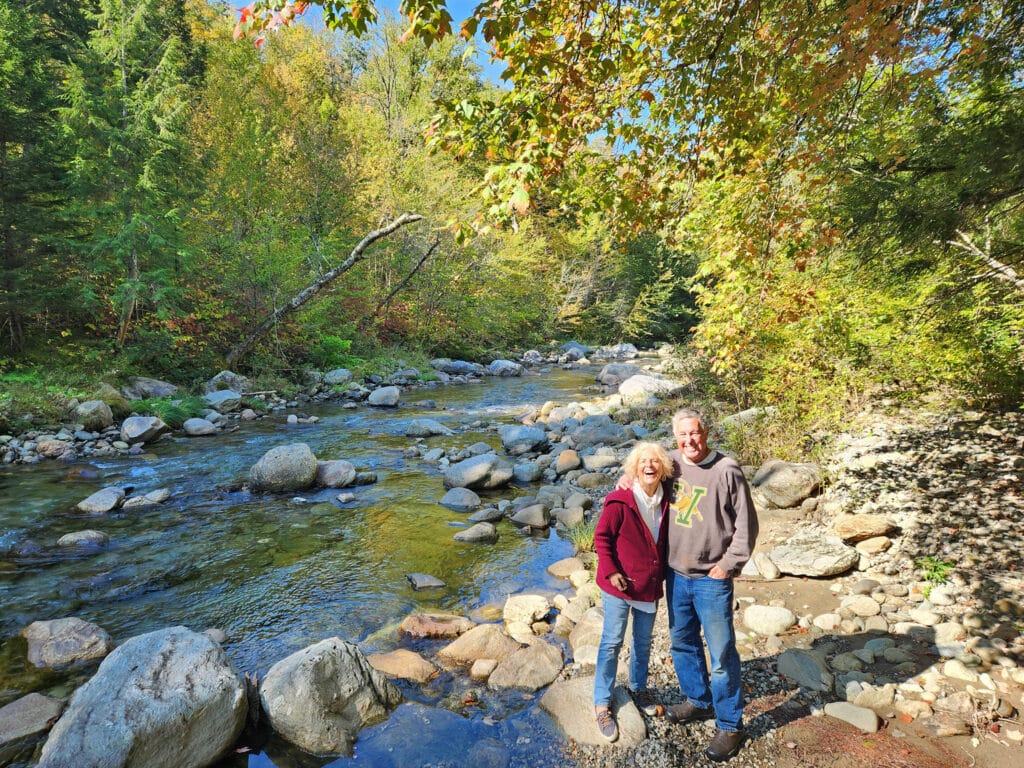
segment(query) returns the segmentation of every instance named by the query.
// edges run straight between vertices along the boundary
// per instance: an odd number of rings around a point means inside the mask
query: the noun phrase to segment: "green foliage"
[[[362,361],[349,354],[352,346],[351,340],[324,334],[310,352],[310,361],[320,370],[327,371],[335,368],[348,367]]]
[[[201,397],[190,396],[185,398],[174,398],[170,397],[133,401],[132,406],[138,414],[157,416],[173,429],[180,429],[187,419],[201,416],[210,407]]]
[[[929,596],[933,586],[946,583],[949,575],[955,567],[955,563],[939,560],[933,556],[927,556],[914,561],[916,566],[922,571],[922,577],[927,583],[924,588],[924,593],[926,600]]]
[[[594,534],[598,520],[594,518],[589,520],[585,520],[570,527],[567,531],[567,535],[569,539],[573,544],[576,553],[589,553],[594,552]]]

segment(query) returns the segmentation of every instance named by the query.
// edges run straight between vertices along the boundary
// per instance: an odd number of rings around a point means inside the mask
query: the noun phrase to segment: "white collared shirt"
[[[649,529],[655,542],[658,542],[663,513],[662,512],[663,486],[659,484],[654,494],[648,495],[641,486],[638,480],[634,480],[632,489],[641,517]]]

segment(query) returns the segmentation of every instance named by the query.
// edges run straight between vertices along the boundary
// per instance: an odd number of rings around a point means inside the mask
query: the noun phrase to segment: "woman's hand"
[[[623,574],[616,572],[609,577],[609,581],[611,585],[623,593],[627,590],[628,584],[626,577]]]

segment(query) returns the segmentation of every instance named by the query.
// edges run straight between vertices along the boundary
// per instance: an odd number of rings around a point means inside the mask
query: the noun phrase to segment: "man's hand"
[[[627,579],[619,572],[613,574],[609,577],[609,581],[617,590],[624,592],[627,590],[628,584]]]
[[[621,490],[628,490],[632,488],[634,481],[634,477],[629,474],[624,474],[619,479],[616,485],[616,489]]]
[[[716,563],[708,573],[709,577],[716,579],[725,579],[729,577],[729,573],[720,568]]]

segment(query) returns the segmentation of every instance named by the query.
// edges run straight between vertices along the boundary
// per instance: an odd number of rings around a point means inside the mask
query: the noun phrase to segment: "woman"
[[[657,601],[662,597],[665,571],[669,491],[665,484],[672,476],[672,463],[665,449],[654,442],[637,443],[626,459],[623,468],[626,475],[634,478],[631,489],[615,489],[606,498],[594,535],[595,550],[598,556],[597,583],[603,592],[604,619],[594,684],[595,715],[601,735],[610,742],[618,739],[618,729],[610,709],[618,659],[630,614],[633,624],[629,682],[639,705],[650,715],[654,712],[654,703],[646,689],[650,651]]]

